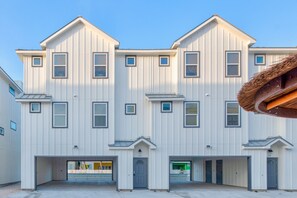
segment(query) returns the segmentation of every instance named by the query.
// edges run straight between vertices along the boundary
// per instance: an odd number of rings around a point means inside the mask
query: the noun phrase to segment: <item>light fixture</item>
[[[206,145],[206,148],[212,148],[212,146],[210,145]]]
[[[143,151],[140,149],[137,151],[140,153]]]
[[[271,153],[274,151],[271,149],[269,149],[268,152]]]
[[[73,149],[78,149],[78,146],[76,145],[74,145]]]

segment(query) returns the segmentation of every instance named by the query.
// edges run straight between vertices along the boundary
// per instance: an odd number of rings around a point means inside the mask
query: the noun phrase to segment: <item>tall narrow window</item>
[[[67,60],[67,53],[53,53],[53,77],[56,78],[67,78],[67,69],[68,65]]]
[[[67,128],[68,126],[68,103],[66,102],[54,102],[53,105],[53,128]]]
[[[199,66],[200,59],[199,61],[200,57],[199,52],[185,52],[185,58],[184,56],[185,66],[185,77],[199,77],[199,70],[200,64]]]
[[[225,106],[226,104],[226,109],[225,126],[228,128],[236,127],[240,127],[241,122],[240,113],[240,108],[238,102],[234,101],[226,101]]]
[[[94,78],[106,78],[108,74],[107,75],[108,67],[108,57],[107,53],[94,53],[94,63],[93,67],[94,71]]]
[[[184,127],[191,128],[199,127],[199,102],[197,101],[186,101],[188,102],[184,102]]]
[[[240,75],[240,51],[227,51],[226,54],[226,77],[239,77]]]
[[[93,128],[107,128],[108,126],[108,103],[106,102],[94,102],[93,105]]]

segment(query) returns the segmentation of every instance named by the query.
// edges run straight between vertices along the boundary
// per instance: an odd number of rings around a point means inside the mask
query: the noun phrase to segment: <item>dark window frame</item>
[[[200,62],[201,64],[200,55],[200,51],[184,51],[184,58],[183,56],[184,60],[184,78],[200,78]],[[186,58],[186,54],[197,54],[197,68],[196,72],[197,70],[197,75],[195,76],[187,76],[187,69]]]
[[[92,62],[92,66],[93,76],[92,74],[93,79],[108,79],[109,77],[109,53],[107,52],[93,52],[92,59],[93,60]],[[106,76],[95,76],[95,55],[97,54],[105,54],[106,56]]]
[[[13,96],[15,97],[15,90],[10,84],[9,86],[9,93]]]
[[[56,102],[52,102],[52,128],[59,129],[67,129],[68,127],[68,122],[69,118],[68,120],[69,115],[68,102],[66,101],[54,101]],[[66,104],[66,126],[62,126],[62,127],[60,126],[56,127],[58,126],[54,126],[54,104]]]
[[[0,135],[3,136],[5,135],[5,131],[3,127],[0,127]],[[2,131],[2,132],[1,133],[1,131]]]
[[[125,58],[125,66],[128,67],[136,67],[137,63],[137,56],[135,55],[126,55]],[[128,60],[127,62],[128,58],[134,58],[134,64],[128,64]]]
[[[200,128],[200,116],[201,112],[200,107],[200,101],[196,100],[197,101],[184,101],[183,104],[183,127],[186,128]],[[197,124],[199,125],[193,126],[187,126],[186,123],[186,103],[198,103],[197,107],[198,107],[197,115],[198,119],[198,123]]]
[[[238,102],[239,101],[233,100],[226,100],[225,103],[225,114],[224,118],[225,116],[224,122],[225,120],[225,128],[241,128],[241,108]],[[239,112],[238,113],[238,120],[239,118],[238,123],[238,125],[237,126],[233,125],[227,125],[227,114],[228,116],[227,109],[227,103],[237,103],[238,105]]]
[[[265,66],[266,64],[266,54],[254,54],[254,65],[257,66]],[[263,63],[257,63],[257,56],[263,56],[263,61],[264,59]]]
[[[109,108],[108,104],[109,105],[107,101],[93,101],[92,104],[92,128],[94,129],[98,129],[102,128],[100,129],[108,128],[109,126]],[[95,122],[94,117],[95,117],[94,112],[94,105],[97,104],[106,104],[106,126],[95,126]]]
[[[136,111],[137,106],[136,108],[136,103],[125,103],[125,115],[136,115],[137,113],[137,109]],[[134,111],[135,109],[134,113],[127,113],[126,109],[127,111],[127,106],[134,106]]]
[[[159,66],[162,67],[169,67],[170,65],[170,56],[168,55],[159,55]],[[167,64],[161,64],[161,59],[163,58],[167,58],[168,62]]]
[[[52,79],[68,79],[68,71],[69,63],[68,52],[52,52]],[[54,56],[57,54],[65,54],[66,56],[65,74],[65,76],[55,76],[55,69],[54,60]]]
[[[41,56],[33,56],[31,57],[32,67],[43,67],[43,57]],[[40,65],[35,65],[34,62],[35,57],[36,58],[40,58]]]
[[[30,102],[29,105],[30,114],[31,113],[41,113],[41,102]],[[38,112],[36,112],[32,111],[32,107],[31,109],[33,103],[35,104],[39,104],[40,108]]]
[[[225,53],[225,77],[228,78],[236,78],[241,77],[241,69],[242,63],[241,50],[226,50]],[[239,55],[238,71],[238,75],[228,75],[228,70],[227,55],[229,53],[238,53]]]
[[[173,102],[171,101],[161,101],[161,105],[160,103],[161,107],[161,113],[172,113],[173,111]],[[169,103],[170,105],[170,111],[166,111],[166,109],[164,112],[163,108],[163,104],[165,103]]]

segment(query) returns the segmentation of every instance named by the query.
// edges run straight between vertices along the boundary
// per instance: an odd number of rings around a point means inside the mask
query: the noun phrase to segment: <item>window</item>
[[[108,57],[107,53],[94,53],[94,78],[106,78],[107,76],[108,59]]]
[[[161,112],[164,113],[171,113],[172,111],[172,102],[170,101],[164,102],[166,101],[162,101],[161,104]]]
[[[32,66],[35,67],[42,67],[42,57],[38,57],[36,56],[34,57],[33,55],[32,60]]]
[[[67,128],[68,126],[68,103],[66,102],[54,102],[53,105],[53,128]]]
[[[226,76],[229,77],[239,77],[240,75],[240,52],[238,51],[227,51],[226,54]]]
[[[200,56],[199,52],[185,52],[185,77],[199,77],[199,62]]]
[[[14,96],[15,96],[15,92],[14,87],[13,89],[10,85],[9,87],[9,92]]]
[[[106,102],[94,102],[93,105],[93,128],[107,128],[108,126],[108,103]]]
[[[10,121],[10,128],[15,131],[17,130],[17,125],[14,121]]]
[[[136,104],[125,104],[125,114],[128,115],[136,115]]]
[[[67,53],[53,53],[53,77],[56,78],[67,78]]]
[[[170,61],[169,56],[159,56],[159,66],[169,66],[170,65]]]
[[[225,125],[227,128],[230,127],[240,127],[241,122],[240,119],[240,108],[238,102],[234,101],[227,101],[226,104],[226,112]]]
[[[256,55],[255,56],[255,65],[265,65],[266,63],[266,56],[262,54],[263,55],[258,54]]]
[[[34,102],[30,103],[30,113],[41,113],[41,103],[37,102]]]
[[[126,56],[126,60],[124,61],[126,61],[126,65],[127,67],[131,67],[136,66],[136,56]]]
[[[197,127],[199,127],[199,102],[197,101],[187,101],[189,102],[184,102],[184,127],[192,128]]]
[[[0,127],[0,135],[4,136],[4,128]]]

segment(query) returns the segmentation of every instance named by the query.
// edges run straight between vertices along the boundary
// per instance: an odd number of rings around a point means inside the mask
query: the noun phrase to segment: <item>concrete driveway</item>
[[[155,192],[147,190],[135,190],[132,192],[117,192],[114,185],[107,184],[98,186],[99,185],[70,183],[60,182],[52,182],[45,185],[40,186],[37,191],[20,191],[20,184],[17,184],[5,187],[0,188],[0,198],[38,198],[62,197],[68,198],[95,197],[118,198],[176,198],[199,198],[197,197],[214,198],[216,197],[221,198],[245,198],[249,197],[262,198],[270,198],[274,197],[279,198],[297,198],[297,192],[274,191],[260,192],[250,192],[245,189],[241,188],[232,187],[226,186],[221,186],[205,184],[197,186],[198,185],[180,185],[172,186],[171,192]]]

